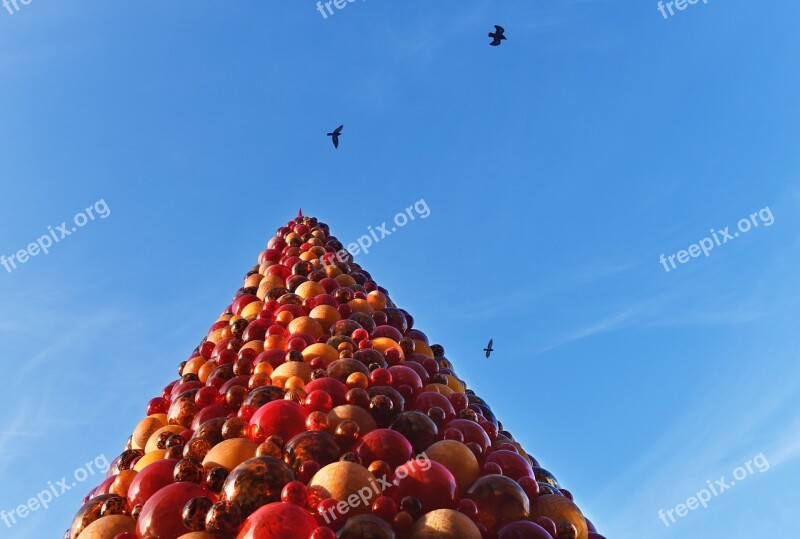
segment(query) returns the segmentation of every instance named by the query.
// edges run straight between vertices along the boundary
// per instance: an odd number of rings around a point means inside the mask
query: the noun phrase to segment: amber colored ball
[[[331,363],[339,358],[339,353],[335,348],[327,344],[321,343],[314,343],[304,349],[302,353],[305,362],[310,362],[313,358],[318,357],[322,358],[326,367]]]
[[[332,326],[337,322],[341,320],[341,315],[335,307],[328,305],[320,305],[312,309],[308,316],[315,320],[321,325],[325,332],[329,332],[331,326]]]
[[[111,515],[96,520],[84,529],[79,535],[79,539],[114,539],[115,536],[122,533],[135,533],[136,523],[130,516],[118,515]]]
[[[564,521],[569,521],[575,526],[578,532],[577,539],[587,539],[588,535],[588,530],[585,519],[580,510],[574,503],[564,496],[556,495],[545,495],[538,497],[531,505],[531,518],[535,520],[536,518],[543,517],[549,518],[558,524]]]
[[[141,472],[144,468],[153,463],[164,459],[167,450],[155,450],[145,455],[138,460],[135,465],[133,469],[137,472]]]
[[[256,454],[257,444],[245,438],[233,438],[221,442],[214,446],[207,454],[203,461],[204,468],[208,470],[214,467],[223,467],[230,471],[246,460],[253,458]]]
[[[167,424],[167,418],[166,414],[154,414],[143,419],[139,422],[133,432],[132,445],[133,449],[144,449],[152,434]]]
[[[465,515],[457,511],[449,509],[440,509],[428,513],[424,515],[417,521],[412,529],[410,539],[481,539],[481,533],[477,526]]]
[[[332,498],[339,501],[347,501],[350,497],[350,504],[349,514],[365,514],[370,512],[371,503],[378,495],[380,488],[374,476],[362,465],[346,461],[338,461],[322,468],[314,475],[308,485],[309,489],[317,491],[323,498]],[[360,490],[364,496],[365,502],[359,495]]]
[[[465,492],[480,475],[480,466],[474,453],[464,444],[458,441],[449,439],[436,442],[425,450],[426,456],[431,460],[439,463],[446,467],[454,476],[460,491]]]
[[[319,321],[309,316],[302,316],[294,319],[290,322],[287,328],[291,334],[298,333],[306,333],[312,336],[316,339],[318,339],[323,336],[325,330]]]
[[[517,482],[507,477],[492,474],[484,476],[475,481],[468,491],[466,497],[473,500],[478,508],[478,520],[486,526],[490,531],[494,531],[511,522],[527,519],[530,513],[530,503],[528,497]]]

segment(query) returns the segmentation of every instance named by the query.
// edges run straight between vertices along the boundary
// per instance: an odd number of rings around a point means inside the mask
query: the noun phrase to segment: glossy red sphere
[[[318,526],[316,520],[304,509],[296,505],[283,502],[275,502],[262,507],[248,517],[237,535],[237,539],[295,539],[308,538]]]
[[[518,481],[523,477],[534,477],[532,468],[526,458],[521,456],[518,452],[501,450],[491,452],[486,459],[486,463],[495,463],[499,465],[502,471],[502,475],[506,476]]]
[[[437,462],[424,459],[415,459],[396,469],[392,481],[397,486],[389,489],[389,495],[398,502],[407,496],[416,497],[421,502],[423,511],[428,512],[438,509],[451,509],[455,508],[457,492],[456,480],[447,468]]]
[[[446,426],[447,429],[457,429],[464,435],[464,443],[473,442],[477,443],[481,448],[484,453],[491,444],[491,442],[488,436],[482,427],[473,421],[462,419],[455,419],[448,422]]]
[[[207,489],[195,483],[183,482],[166,486],[153,495],[144,505],[137,523],[137,536],[141,539],[176,539],[187,532],[183,522],[183,510],[189,500],[199,497],[207,497],[216,502],[216,496]]]
[[[366,467],[374,461],[379,460],[387,462],[393,469],[405,463],[411,459],[413,453],[413,449],[409,441],[399,432],[388,429],[376,429],[364,435],[358,442],[353,449],[361,459],[362,464]]]
[[[268,437],[274,435],[280,436],[284,440],[288,440],[300,433],[305,431],[305,424],[308,413],[303,407],[293,401],[285,400],[276,400],[265,404],[258,409],[250,420],[250,424],[259,426],[260,434]]]
[[[150,400],[146,408],[146,415],[150,415],[162,413],[166,413],[169,409],[170,401],[162,397],[157,397]]]
[[[129,505],[132,508],[136,506],[145,504],[157,491],[170,484],[174,483],[174,478],[173,474],[175,466],[179,461],[176,459],[167,459],[154,462],[146,467],[136,474],[129,487],[128,492]]]

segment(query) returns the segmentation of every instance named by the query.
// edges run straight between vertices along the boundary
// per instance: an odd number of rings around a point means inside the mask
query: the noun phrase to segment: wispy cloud
[[[569,343],[627,327],[635,323],[638,318],[647,311],[645,305],[633,305],[620,312],[578,328],[567,333],[557,338],[551,343],[539,349],[536,353],[540,354],[554,349]]]

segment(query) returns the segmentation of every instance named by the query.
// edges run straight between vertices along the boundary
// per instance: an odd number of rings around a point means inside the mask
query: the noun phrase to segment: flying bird
[[[492,46],[499,46],[503,40],[507,40],[507,37],[503,34],[505,33],[505,29],[499,25],[495,25],[495,32],[491,32],[487,35],[494,40],[489,44]]]
[[[342,124],[332,132],[326,134],[328,136],[332,137],[332,141],[335,148],[338,149],[339,145],[339,137],[341,134],[343,129],[343,125]]]
[[[493,343],[493,339],[490,339],[488,346],[484,350],[486,354],[486,358],[488,359],[494,350],[492,347]]]

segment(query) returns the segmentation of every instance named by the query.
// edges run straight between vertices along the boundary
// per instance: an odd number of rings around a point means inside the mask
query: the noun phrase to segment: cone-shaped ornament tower
[[[442,346],[431,343],[409,313],[395,305],[388,294],[350,256],[325,224],[300,213],[294,220],[278,230],[232,300],[192,354],[178,368],[179,377],[148,403],[142,420],[135,426],[123,452],[114,460],[104,481],[88,494],[65,536],[69,539],[483,539],[603,539],[554,478],[505,431],[485,401],[473,393],[457,375]]]

